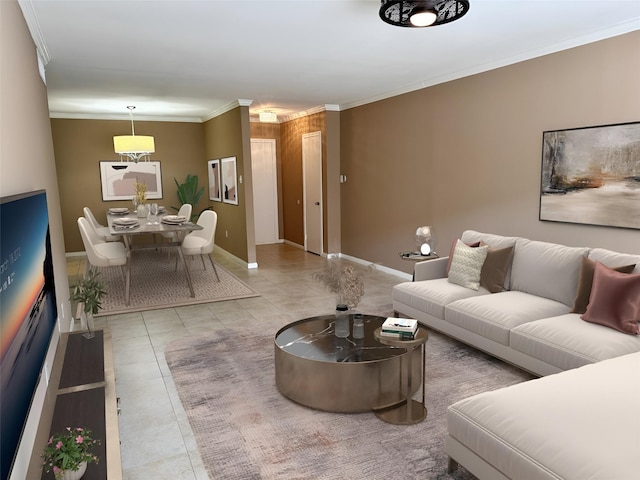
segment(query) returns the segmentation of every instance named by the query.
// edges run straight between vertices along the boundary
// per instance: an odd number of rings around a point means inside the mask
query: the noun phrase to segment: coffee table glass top
[[[364,339],[354,339],[351,333],[349,337],[343,338],[336,337],[334,333],[335,315],[325,315],[297,321],[284,327],[276,334],[275,339],[276,346],[292,355],[311,360],[329,362],[362,362],[375,361],[405,354],[407,349],[397,346],[385,345],[376,340],[373,332],[384,323],[385,317],[362,315],[364,322]],[[350,332],[353,330],[353,313],[350,317]]]

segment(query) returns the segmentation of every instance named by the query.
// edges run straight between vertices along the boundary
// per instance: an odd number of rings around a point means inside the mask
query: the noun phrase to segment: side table
[[[399,252],[398,254],[403,260],[407,260],[411,261],[418,262],[440,258],[438,254],[434,251],[427,255],[423,255],[419,252]],[[415,270],[412,277],[412,281],[415,281]]]
[[[398,404],[383,409],[373,410],[377,417],[389,423],[400,425],[410,425],[418,423],[424,420],[427,415],[427,411],[425,403],[425,344],[428,339],[428,331],[424,327],[419,325],[414,339],[410,340],[406,340],[398,339],[381,335],[381,326],[374,331],[374,336],[380,343],[395,347],[405,348],[408,351],[413,351],[421,347],[422,367],[422,389],[420,402],[412,399],[413,385],[413,355],[407,355],[406,358],[409,363],[407,370],[406,395],[405,400]],[[402,382],[402,369],[401,367],[400,378]]]

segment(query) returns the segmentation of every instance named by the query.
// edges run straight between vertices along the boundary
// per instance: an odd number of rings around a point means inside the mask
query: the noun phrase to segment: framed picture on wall
[[[236,157],[221,158],[221,181],[223,202],[235,205],[238,205],[238,189],[236,161]]]
[[[640,229],[640,122],[619,124],[543,132],[541,189],[539,217],[540,221],[550,221]]]
[[[220,163],[219,158],[214,160],[209,160],[208,163],[209,194],[209,199],[211,200],[220,202],[222,200],[221,195]]]
[[[162,198],[162,189],[161,166],[159,161],[140,162],[138,163],[115,161],[100,161],[100,172],[102,195],[102,201],[131,200],[135,195],[135,182],[143,183],[147,185],[146,198],[150,200]]]

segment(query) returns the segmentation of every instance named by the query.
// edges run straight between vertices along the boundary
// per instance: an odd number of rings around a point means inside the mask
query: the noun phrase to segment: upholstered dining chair
[[[178,216],[183,216],[189,221],[191,220],[192,210],[192,204],[183,204],[177,213]],[[161,235],[166,238],[170,239],[170,241],[179,241],[179,237],[177,232],[161,232]]]
[[[84,216],[95,230],[97,235],[105,241],[109,242],[118,241],[121,237],[118,235],[111,235],[109,232],[109,227],[104,226],[99,223],[92,211],[88,207],[84,207],[83,210]]]
[[[101,267],[120,266],[127,285],[129,281],[128,269],[125,268],[127,264],[127,252],[124,243],[120,242],[107,242],[98,236],[96,232],[88,220],[83,217],[78,217],[77,222],[85,249],[87,260],[85,266],[85,277],[91,266],[96,267]]]
[[[208,257],[214,270],[217,280],[220,281],[216,267],[210,255],[214,249],[215,232],[217,225],[217,212],[210,210],[205,210],[200,215],[196,223],[204,228],[203,229],[193,231],[184,237],[181,245],[182,251],[184,255],[200,255],[203,263],[203,266],[206,270],[206,265],[204,260],[204,256]],[[176,260],[176,268],[177,266],[177,258]]]

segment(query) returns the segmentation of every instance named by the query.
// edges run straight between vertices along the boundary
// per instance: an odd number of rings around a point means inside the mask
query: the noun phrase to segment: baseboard
[[[412,275],[407,273],[378,264],[355,257],[345,254],[337,254],[339,258],[343,258],[359,264],[365,265],[388,274],[394,275],[407,280],[410,281],[412,280]]]

